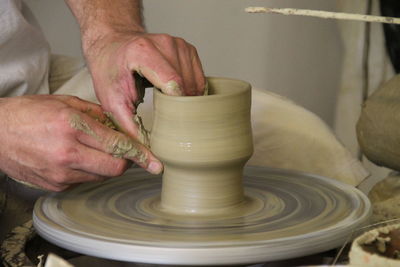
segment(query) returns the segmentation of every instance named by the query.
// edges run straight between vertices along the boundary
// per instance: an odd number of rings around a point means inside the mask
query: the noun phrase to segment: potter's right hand
[[[52,191],[61,191],[74,184],[91,181],[100,181],[107,178],[121,175],[129,166],[127,159],[133,160],[146,169],[149,168],[151,157],[142,145],[123,134],[109,128],[100,123],[106,119],[100,106],[75,97],[65,96],[37,95],[6,98],[0,98],[0,170],[15,179]]]

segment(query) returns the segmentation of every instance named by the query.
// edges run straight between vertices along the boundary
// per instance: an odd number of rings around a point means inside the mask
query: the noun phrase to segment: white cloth
[[[47,80],[48,76],[50,53],[50,48],[31,13],[21,0],[0,0],[0,97],[7,97],[28,94],[44,94],[49,93]]]
[[[357,140],[355,127],[361,112],[363,90],[365,79],[363,61],[365,45],[365,31],[366,23],[344,20],[338,22],[340,28],[344,49],[344,59],[342,69],[342,76],[340,89],[338,95],[335,118],[334,130],[339,139],[350,152],[356,157],[359,152],[359,148]],[[369,94],[376,90],[383,83],[395,75],[386,51],[384,38],[382,24],[378,23],[370,23],[370,37],[369,58],[368,63],[369,67],[368,80]],[[367,170],[371,173],[371,177],[364,183],[363,187],[364,191],[368,191],[378,180],[386,176],[391,171],[375,165],[363,157],[362,161]],[[338,10],[342,12],[365,14],[367,9],[367,0],[359,1],[337,0],[338,6]],[[379,0],[372,0],[372,14],[376,15],[380,15]]]

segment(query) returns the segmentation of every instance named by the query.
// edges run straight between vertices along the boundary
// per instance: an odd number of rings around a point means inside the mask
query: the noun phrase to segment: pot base
[[[59,246],[84,254],[118,260],[136,262],[182,265],[193,265],[242,264],[291,258],[327,250],[341,245],[354,229],[365,223],[370,213],[370,205],[368,199],[358,190],[350,186],[323,177],[261,167],[245,167],[244,174],[245,201],[227,212],[205,216],[191,215],[177,215],[162,209],[159,200],[161,188],[161,177],[149,174],[141,169],[131,169],[124,176],[101,183],[84,184],[67,192],[50,195],[37,201],[34,211],[34,225],[40,235]]]

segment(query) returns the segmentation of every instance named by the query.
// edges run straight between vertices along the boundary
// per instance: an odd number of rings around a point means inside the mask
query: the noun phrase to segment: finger
[[[164,57],[153,43],[149,40],[145,41],[141,40],[137,41],[143,44],[137,44],[135,48],[131,49],[127,57],[127,65],[130,70],[139,72],[143,76],[147,78],[153,85],[162,90],[162,92],[168,95],[173,95],[177,96],[182,95],[183,82],[181,77],[168,60]]]
[[[197,93],[195,89],[196,84],[194,78],[194,73],[193,69],[191,56],[188,45],[183,39],[178,38],[176,39],[178,50],[179,51],[177,55],[179,59],[180,64],[182,67],[182,74],[184,86],[183,90],[185,95],[196,95]]]
[[[106,113],[107,115],[110,119],[116,126],[118,131],[119,131],[128,135],[133,138],[138,138],[139,134],[139,128],[137,124],[133,121],[134,116],[132,109],[128,107],[125,105],[115,105],[112,109],[112,110]]]
[[[53,191],[58,192],[67,189],[67,186],[59,186],[55,185],[52,183],[47,181],[47,178],[44,178],[32,172],[28,173],[22,171],[21,173],[17,174],[9,174],[9,177],[12,179],[29,187],[44,190]]]
[[[63,189],[61,190],[68,188],[72,185],[74,185],[87,182],[100,182],[105,180],[110,177],[106,177],[92,173],[90,173],[80,170],[76,170],[70,169],[66,171],[64,172],[66,173],[61,173],[57,176],[54,176],[52,180],[47,180],[48,184],[53,187],[56,188]]]
[[[75,135],[76,139],[83,144],[96,149],[110,154],[116,157],[128,159],[133,161],[150,172],[158,174],[162,171],[162,165],[156,157],[143,145],[136,140],[127,136],[127,135],[112,130],[94,120],[85,114],[80,114],[72,119],[76,121],[71,125],[79,125],[76,128]]]
[[[47,176],[43,177],[34,173],[30,173],[29,175],[24,175],[24,179],[18,180],[27,186],[46,190],[57,192],[63,191],[67,189],[72,185],[78,183],[81,181],[87,181],[85,182],[94,181],[101,181],[107,178],[84,172],[81,171],[68,170],[63,169],[58,171],[58,173],[52,173]]]
[[[130,165],[127,160],[119,158],[114,157],[109,154],[86,146],[81,144],[76,145],[77,150],[74,161],[69,165],[70,168],[82,171],[99,176],[108,177],[116,177],[121,175],[128,169]],[[84,180],[76,181],[77,182],[82,182],[89,181],[85,177]]]
[[[191,48],[192,67],[194,74],[194,79],[195,79],[197,95],[204,95],[204,93],[206,85],[206,80],[202,66],[202,64],[198,54],[196,48],[192,47]]]
[[[182,70],[178,56],[179,52],[178,46],[175,38],[169,35],[163,34],[157,34],[152,36],[157,39],[157,42],[155,42],[155,45],[159,51],[168,61],[175,70],[177,73],[181,73],[181,68]]]

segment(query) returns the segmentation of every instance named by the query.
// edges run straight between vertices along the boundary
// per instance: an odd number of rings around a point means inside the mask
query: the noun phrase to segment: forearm
[[[136,32],[143,32],[144,28],[142,23],[141,6],[141,0],[65,0],[78,22],[80,27],[82,38],[82,45],[84,50],[85,50],[92,46],[98,39],[106,36],[110,33],[121,32],[119,33]]]

